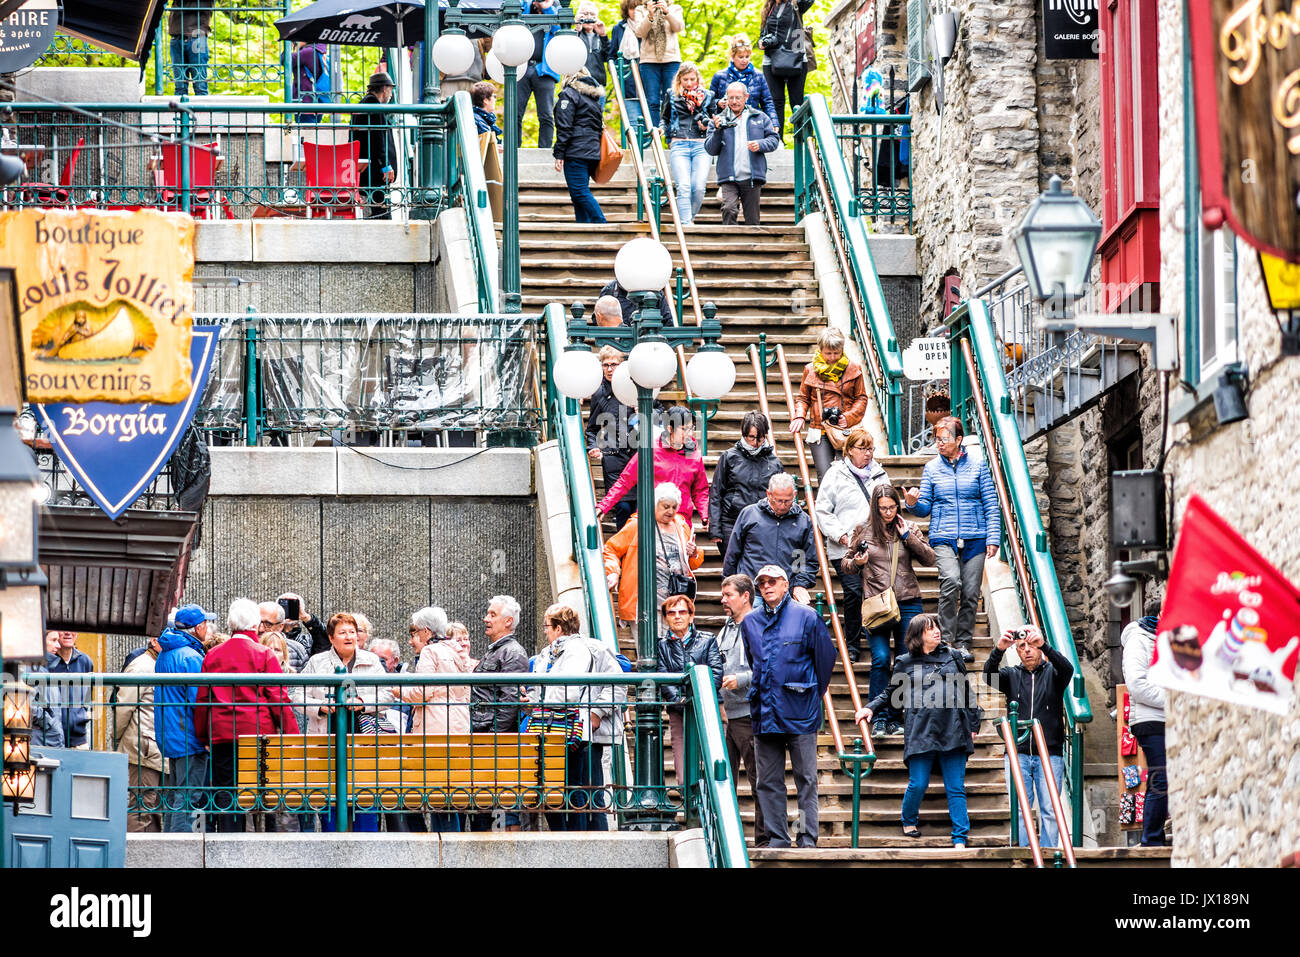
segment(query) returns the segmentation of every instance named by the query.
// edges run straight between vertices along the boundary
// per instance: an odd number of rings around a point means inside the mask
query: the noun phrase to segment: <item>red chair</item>
[[[229,204],[216,188],[218,143],[196,144],[190,148],[190,171],[191,213],[195,218],[206,219],[232,218]],[[156,171],[155,180],[160,192],[163,209],[176,210],[181,209],[181,144],[168,143],[161,145],[161,170]]]
[[[308,218],[323,211],[326,218],[357,218],[361,202],[359,186],[359,156],[360,142],[355,140],[342,144],[320,144],[304,142],[304,173]]]
[[[19,185],[23,205],[32,205],[50,208],[57,207],[66,207],[70,205],[70,189],[78,160],[85,141],[83,136],[72,151],[61,172],[59,185],[34,182]]]

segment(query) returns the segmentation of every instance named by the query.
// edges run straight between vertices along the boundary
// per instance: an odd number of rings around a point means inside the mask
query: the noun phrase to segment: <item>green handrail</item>
[[[851,286],[849,294],[861,303],[868,327],[860,330],[855,315],[850,314],[851,327],[860,348],[865,352],[870,349],[878,359],[883,382],[872,381],[876,399],[885,425],[889,454],[902,454],[903,448],[902,401],[904,376],[901,355],[878,274],[875,268],[863,219],[858,213],[850,175],[839,148],[831,115],[824,96],[811,93],[792,117],[795,134],[794,158],[796,215],[800,218],[812,209],[811,195],[816,189],[811,150],[816,149],[823,169],[832,207],[824,211],[837,222],[828,221],[826,228],[839,231],[853,276],[843,277]]]
[[[1014,406],[987,304],[979,299],[965,301],[949,318],[951,346],[951,393],[953,413],[961,416],[969,430],[980,427],[973,386],[982,394],[991,434],[983,437],[988,463],[1000,473],[1012,513],[1004,523],[1004,537],[1016,536],[1029,582],[1029,595],[1016,575],[1019,598],[1026,611],[1035,611],[1045,638],[1074,667],[1074,678],[1063,700],[1070,727],[1070,761],[1066,773],[1072,799],[1073,841],[1081,844],[1083,825],[1083,768],[1082,725],[1092,720],[1092,712],[1063,599],[1039,509],[1014,412]],[[978,383],[969,382],[962,349],[963,340],[968,341]]]
[[[459,156],[459,173],[462,179],[460,191],[465,212],[467,230],[473,250],[479,301],[480,313],[495,312],[500,306],[500,288],[496,236],[488,195],[486,176],[478,149],[478,143],[471,96],[467,91],[460,91],[452,98],[455,150]]]
[[[737,796],[734,784],[735,769],[730,766],[721,723],[719,705],[711,674],[706,666],[696,664],[687,673],[691,689],[692,715],[688,734],[694,747],[688,749],[688,754],[693,751],[702,765],[700,781],[701,819],[710,847],[711,865],[723,868],[749,868],[749,863]]]
[[[593,637],[617,651],[618,646],[615,620],[605,577],[595,497],[586,456],[585,435],[577,401],[561,396],[552,383],[554,362],[568,343],[566,318],[563,306],[553,303],[546,307],[544,314],[547,334],[545,399],[551,434],[557,441],[561,454],[569,496],[574,558],[579,567]]]

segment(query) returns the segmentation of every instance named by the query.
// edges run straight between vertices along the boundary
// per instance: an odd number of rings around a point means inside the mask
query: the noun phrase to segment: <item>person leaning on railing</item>
[[[168,22],[174,95],[188,95],[192,81],[194,95],[205,97],[208,93],[209,38],[214,5],[213,0],[181,0],[172,4]]]
[[[931,516],[928,539],[935,552],[940,579],[939,620],[945,640],[954,646],[966,663],[973,661],[972,642],[977,607],[980,600],[985,560],[996,557],[1001,535],[1001,518],[995,486],[986,460],[975,460],[963,447],[964,430],[960,420],[951,416],[938,421],[933,432],[940,454],[925,464],[920,487],[905,491],[905,506],[919,517]]]
[[[888,687],[855,713],[854,721],[867,720],[890,704],[904,712],[904,761],[910,775],[900,811],[903,836],[916,839],[922,836],[918,826],[920,805],[936,762],[940,767],[947,799],[953,846],[965,848],[970,827],[965,784],[966,767],[982,717],[960,653],[944,642],[935,614],[921,614],[912,619],[906,634],[907,653],[896,659]]]
[[[841,565],[856,529],[871,520],[872,494],[875,489],[891,483],[884,469],[874,458],[874,439],[866,429],[859,427],[849,432],[844,444],[843,457],[832,465],[820,482],[816,498],[815,517],[823,536],[828,557],[843,589],[844,634],[851,662],[859,661],[861,649],[861,625],[862,579],[858,567],[846,573]]]
[[[904,642],[911,620],[922,612],[922,596],[913,565],[914,561],[926,566],[934,565],[935,556],[923,533],[899,514],[900,496],[888,483],[875,486],[868,517],[853,530],[840,567],[847,577],[850,573],[858,577],[856,591],[858,598],[879,596],[892,588],[899,613],[892,621],[879,622],[868,630],[871,658],[869,697],[874,699],[886,690],[891,672],[891,661],[904,652]],[[889,703],[878,708],[871,732],[873,736],[898,734],[902,729],[902,715],[897,707]]]
[[[162,685],[155,688],[155,734],[161,751],[167,759],[164,831],[168,833],[187,833],[193,831],[196,821],[193,809],[205,807],[206,801],[203,791],[184,791],[185,788],[206,788],[209,778],[209,762],[206,744],[195,729],[195,706],[198,690],[196,686]],[[154,666],[155,674],[200,673],[205,657],[204,643],[210,636],[215,615],[194,602],[179,607],[173,617],[173,624],[164,630],[159,639],[160,654]]]
[[[795,399],[795,416],[788,427],[791,434],[798,433],[807,425],[809,429],[808,439],[819,480],[825,477],[832,464],[835,452],[843,447],[849,432],[861,422],[867,410],[868,400],[864,373],[860,364],[848,357],[844,350],[845,336],[837,329],[828,326],[819,333],[813,358],[804,369]]]
[[[198,688],[195,704],[195,730],[199,740],[208,742],[211,759],[210,778],[213,787],[229,789],[214,793],[215,811],[231,811],[237,806],[234,788],[236,779],[237,741],[240,736],[272,734],[299,734],[299,729],[288,694],[281,685],[203,685]],[[228,613],[229,638],[209,651],[204,660],[202,670],[206,674],[283,674],[279,662],[272,651],[258,643],[256,629],[261,617],[257,604],[246,598],[238,598],[231,603]],[[214,830],[242,832],[245,828],[245,814],[216,813]]]
[[[564,731],[568,739],[565,779],[568,811],[549,814],[549,821],[552,831],[608,831],[608,823],[604,813],[591,813],[589,809],[608,805],[601,800],[599,791],[604,785],[601,748],[595,743],[598,730],[604,724],[616,721],[612,685],[596,686],[577,684],[535,686],[529,696],[533,703],[528,722],[529,732]],[[566,605],[554,604],[545,610],[543,628],[548,644],[530,662],[530,671],[579,678],[584,675],[621,673],[621,668],[611,652],[601,644],[580,634],[580,622],[576,611]]]
[[[1063,699],[1074,673],[1072,663],[1045,642],[1038,629],[1031,625],[1004,631],[983,666],[984,680],[995,690],[1017,703],[1019,720],[1039,720],[1048,752],[1048,765],[1058,791],[1062,788],[1064,779],[1063,751],[1066,725],[1063,710]],[[1017,756],[1027,793],[1029,807],[1019,807],[1019,846],[1029,846],[1027,816],[1037,802],[1042,823],[1040,847],[1061,847],[1055,811],[1048,789],[1042,755],[1038,753],[1032,733],[1017,745]],[[1012,667],[1000,667],[1005,651],[1014,645],[1020,663]],[[1007,780],[1011,781],[1009,765],[1004,757]]]

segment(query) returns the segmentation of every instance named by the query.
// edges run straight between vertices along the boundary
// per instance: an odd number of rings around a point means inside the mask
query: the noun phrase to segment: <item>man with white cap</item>
[[[756,802],[761,806],[769,847],[790,847],[785,779],[785,758],[788,751],[796,785],[799,814],[797,829],[798,847],[816,847],[819,821],[817,786],[817,734],[822,721],[822,698],[829,684],[836,654],[829,633],[820,616],[810,608],[791,600],[789,576],[781,566],[769,563],[758,570],[754,581],[763,602],[741,622],[741,632],[752,675],[749,697],[757,773]],[[764,844],[764,835],[756,835],[759,844]]]

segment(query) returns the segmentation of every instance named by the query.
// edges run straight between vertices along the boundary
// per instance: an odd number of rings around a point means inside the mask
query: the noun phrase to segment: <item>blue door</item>
[[[13,811],[6,807],[5,836],[9,842],[7,860],[10,867],[45,868],[118,868],[125,867],[127,783],[127,755],[120,753],[44,748],[31,749],[38,768],[34,805]]]

